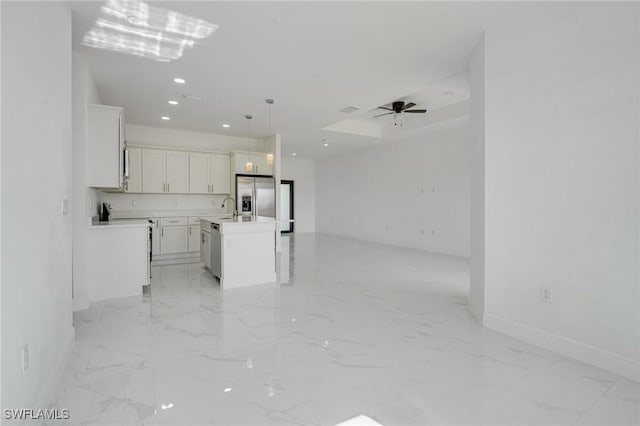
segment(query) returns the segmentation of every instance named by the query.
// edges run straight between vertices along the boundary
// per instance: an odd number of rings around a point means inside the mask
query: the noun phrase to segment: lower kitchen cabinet
[[[152,221],[152,256],[156,256],[160,255],[160,229],[159,218],[151,218],[150,221]]]
[[[200,225],[199,224],[195,225],[189,225],[188,248],[188,252],[200,252]]]
[[[162,226],[160,234],[160,252],[162,255],[171,254],[184,253],[188,252],[188,226]]]

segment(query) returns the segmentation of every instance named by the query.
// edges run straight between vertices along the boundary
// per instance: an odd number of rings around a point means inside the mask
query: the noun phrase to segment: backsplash
[[[139,210],[143,211],[184,210],[206,210],[215,213],[226,213],[227,209],[220,208],[223,201],[228,195],[207,195],[173,194],[135,194],[109,193],[101,192],[99,202],[105,202],[110,203],[112,211],[132,211]]]

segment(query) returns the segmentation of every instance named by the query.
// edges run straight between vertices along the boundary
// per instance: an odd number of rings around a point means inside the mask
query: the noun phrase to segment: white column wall
[[[527,31],[488,29],[485,39],[485,184],[484,325],[630,377],[640,378],[640,358],[639,195],[638,130],[639,74],[638,3],[600,3],[573,4],[572,13],[563,17],[552,17]],[[540,301],[540,286],[548,286],[552,293],[552,304]]]
[[[2,136],[2,334],[2,408],[47,408],[59,379],[73,339],[72,312],[72,228],[70,212],[63,216],[63,199],[71,200],[71,165],[72,149],[71,126],[71,14],[66,4],[45,2],[2,2]],[[29,368],[23,372],[22,347],[29,346]]]
[[[315,232],[315,223],[316,219],[315,212],[316,208],[315,199],[315,161],[311,159],[282,158],[282,180],[294,180],[294,221],[295,219],[294,233],[311,233]],[[285,211],[280,213],[285,215]]]

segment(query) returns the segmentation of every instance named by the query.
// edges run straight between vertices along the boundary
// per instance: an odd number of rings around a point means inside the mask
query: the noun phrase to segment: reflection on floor
[[[298,424],[335,424],[363,413],[385,425],[418,424],[639,424],[639,384],[478,327],[467,310],[468,264],[459,259],[335,237],[308,234],[284,239],[289,246],[289,283],[223,291],[200,264],[156,267],[150,295],[97,304],[75,316],[77,340],[53,407],[70,409],[71,417],[67,424],[223,425]]]

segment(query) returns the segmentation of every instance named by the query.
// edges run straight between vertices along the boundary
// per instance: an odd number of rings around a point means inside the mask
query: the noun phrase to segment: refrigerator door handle
[[[258,209],[257,194],[257,190],[255,187],[255,183],[254,185],[252,193],[253,192],[252,198],[253,196],[253,214],[254,216],[258,216]]]

